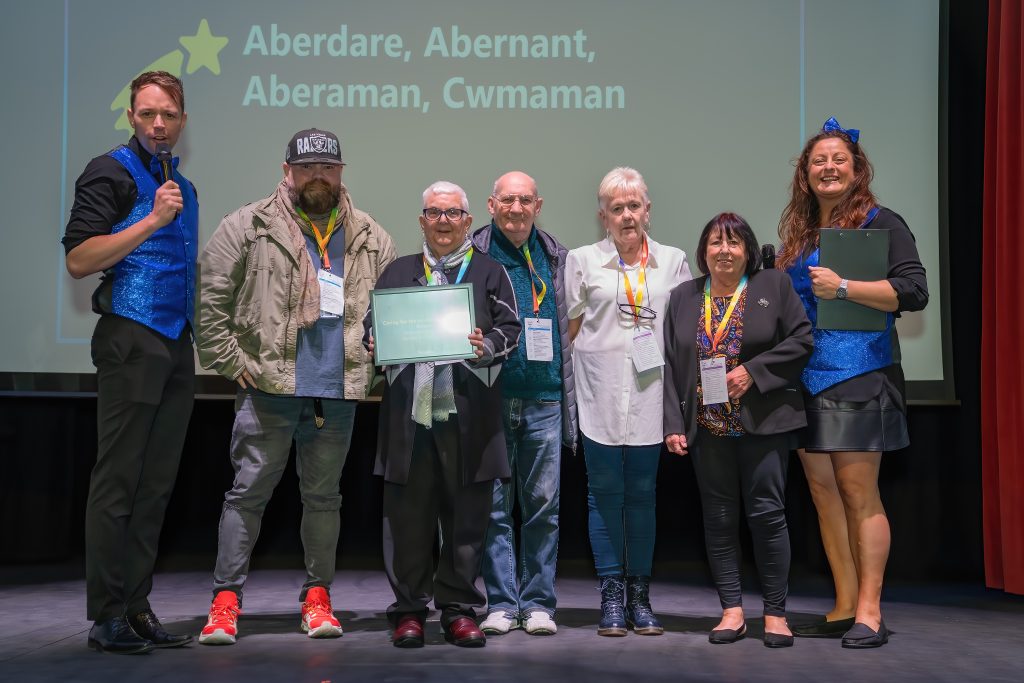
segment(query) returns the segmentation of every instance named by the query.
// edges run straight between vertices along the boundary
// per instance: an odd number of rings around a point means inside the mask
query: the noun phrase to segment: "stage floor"
[[[317,683],[347,681],[638,681],[901,681],[1024,681],[1024,599],[976,587],[943,584],[887,587],[883,608],[889,628],[895,632],[886,647],[867,651],[842,650],[838,640],[798,639],[794,648],[770,651],[761,644],[760,597],[746,593],[749,637],[733,645],[709,645],[706,633],[717,623],[718,599],[710,587],[698,583],[654,581],[651,600],[667,631],[662,637],[601,638],[595,634],[600,597],[591,578],[559,579],[558,635],[532,637],[520,631],[489,639],[485,648],[467,650],[444,643],[435,612],[428,621],[428,643],[422,650],[400,650],[391,646],[384,611],[392,596],[382,572],[340,571],[332,591],[334,605],[346,633],[338,640],[312,640],[300,633],[297,597],[303,577],[302,571],[264,570],[253,572],[247,584],[238,644],[227,647],[192,646],[136,656],[98,654],[85,647],[89,624],[84,618],[84,586],[81,580],[5,584],[0,591],[0,681],[289,681]],[[208,572],[159,573],[151,599],[155,612],[172,632],[199,633],[210,601]],[[788,603],[790,624],[808,620],[830,606],[824,597],[793,593]]]

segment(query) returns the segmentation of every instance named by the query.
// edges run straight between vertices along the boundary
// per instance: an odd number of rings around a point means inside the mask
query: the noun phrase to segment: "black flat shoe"
[[[889,631],[882,621],[877,632],[873,630],[864,623],[858,622],[843,636],[842,643],[842,648],[855,649],[867,649],[880,647],[888,642]]]
[[[770,632],[765,632],[763,643],[766,648],[779,648],[792,647],[794,644],[794,636],[792,635],[782,634]]]
[[[852,617],[848,618],[831,621],[823,620],[809,624],[799,625],[791,627],[792,632],[796,637],[817,638],[840,638],[854,626],[855,619]]]
[[[713,644],[730,644],[742,639],[745,637],[747,629],[745,623],[738,629],[720,629],[712,630],[709,635],[709,642]]]
[[[149,641],[138,636],[129,625],[126,617],[116,617],[93,625],[88,634],[88,646],[92,649],[102,652],[117,654],[140,654],[147,653],[153,649],[153,644]]]
[[[129,623],[136,634],[152,643],[155,648],[173,648],[180,647],[192,642],[194,636],[186,634],[172,634],[166,631],[154,613],[150,610],[146,610],[128,619]]]

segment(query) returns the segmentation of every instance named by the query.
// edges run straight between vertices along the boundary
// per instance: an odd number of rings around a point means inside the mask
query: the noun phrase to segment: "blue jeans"
[[[340,479],[349,448],[357,401],[322,399],[325,423],[321,429],[315,428],[313,399],[273,395],[252,391],[239,391],[235,401],[236,415],[231,438],[230,456],[235,475],[233,486],[226,494],[219,526],[218,551],[214,576],[214,593],[227,589],[241,594],[248,572],[251,553],[259,534],[263,512],[287,464],[292,441],[296,441],[296,467],[303,510],[300,526],[307,576],[300,594],[301,601],[310,587],[319,586],[329,589],[335,573],[337,543],[340,530]]]
[[[553,616],[556,605],[554,586],[558,540],[560,465],[562,426],[560,402],[507,398],[503,402],[503,421],[511,474],[509,483],[495,480],[492,509],[487,535],[482,570],[488,601],[488,611],[503,611],[512,618],[528,615],[531,611],[541,610]],[[514,543],[513,510],[516,499],[519,503],[522,523],[518,559]]]
[[[656,526],[655,511],[655,491],[661,444],[646,446],[607,446],[596,442],[583,435],[583,442],[588,478],[589,534],[598,577],[628,574],[632,576],[651,576]]]

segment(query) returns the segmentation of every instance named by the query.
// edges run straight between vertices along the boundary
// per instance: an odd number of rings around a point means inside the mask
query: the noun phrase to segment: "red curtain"
[[[986,585],[1024,595],[1024,280],[1024,135],[1024,15],[1021,0],[989,0],[983,207],[981,410],[981,428],[984,544]]]

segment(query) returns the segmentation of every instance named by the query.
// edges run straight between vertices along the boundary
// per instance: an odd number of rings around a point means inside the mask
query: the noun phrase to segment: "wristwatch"
[[[840,284],[836,291],[836,298],[842,300],[847,299],[848,291],[847,292],[848,284],[848,279],[841,279]]]

